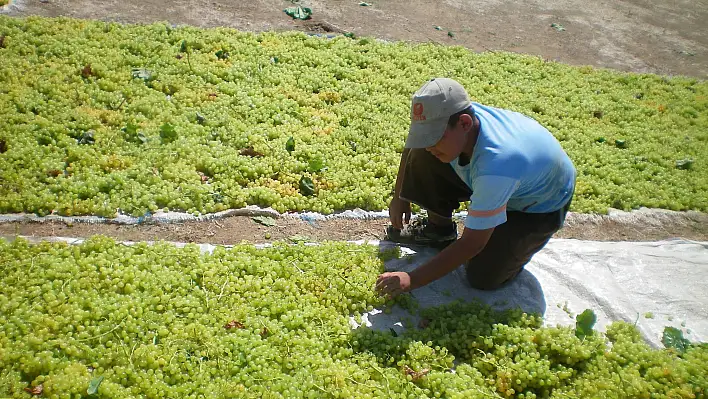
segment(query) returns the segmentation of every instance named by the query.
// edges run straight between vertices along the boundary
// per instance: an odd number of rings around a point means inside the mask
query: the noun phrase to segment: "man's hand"
[[[378,276],[376,286],[376,290],[379,294],[387,296],[392,298],[411,289],[411,280],[409,274],[405,272],[387,272]]]
[[[391,223],[393,227],[400,230],[403,229],[403,221],[407,224],[410,222],[411,214],[411,206],[410,202],[401,199],[394,196],[390,203],[389,208],[389,215]]]

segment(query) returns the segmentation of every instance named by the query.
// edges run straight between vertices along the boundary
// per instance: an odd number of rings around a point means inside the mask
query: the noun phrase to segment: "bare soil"
[[[265,243],[277,240],[291,240],[296,239],[310,241],[339,240],[383,240],[387,219],[360,220],[356,219],[332,219],[324,221],[310,222],[288,217],[277,218],[275,226],[264,226],[245,216],[233,216],[217,220],[163,224],[125,225],[51,222],[37,223],[0,223],[0,236],[61,237],[80,237],[85,238],[98,234],[108,236],[120,241],[155,241],[159,240],[230,245],[243,242],[256,243]],[[582,220],[569,216],[567,226],[556,234],[555,238],[566,238],[601,241],[651,241],[676,238],[703,241],[708,241],[708,215],[695,213],[690,216],[686,214],[657,223],[617,221],[609,217],[599,217],[592,221]],[[461,234],[463,228],[462,223],[457,223]]]
[[[1,9],[0,13],[18,17],[37,15],[52,17],[60,16],[130,23],[148,23],[159,21],[204,27],[227,26],[249,31],[288,30],[338,34],[351,32],[357,35],[417,43],[424,42],[464,46],[473,51],[508,51],[537,55],[547,59],[574,65],[586,65],[632,72],[690,76],[705,79],[708,75],[708,0],[678,0],[667,2],[644,0],[532,0],[521,2],[506,0],[473,1],[469,0],[424,1],[420,0],[365,0],[370,6],[362,6],[360,0],[300,0],[300,4],[313,8],[313,18],[308,21],[293,20],[282,11],[293,3],[287,0],[255,0],[240,2],[224,0],[138,0],[15,0]],[[315,241],[327,239],[339,240],[382,239],[387,220],[334,219],[313,224],[290,218],[277,219],[277,227],[262,226],[248,217],[236,216],[215,221],[136,226],[51,223],[0,223],[0,235],[87,237],[98,233],[122,240],[159,240],[232,244],[243,241],[264,242],[303,236]],[[610,218],[573,223],[559,232],[556,237],[598,240],[653,240],[679,237],[697,240],[708,240],[708,215],[696,215],[656,224],[618,222]]]

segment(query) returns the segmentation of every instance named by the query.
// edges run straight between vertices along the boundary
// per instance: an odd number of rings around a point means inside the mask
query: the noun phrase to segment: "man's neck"
[[[480,127],[480,123],[475,114],[473,121],[473,126],[467,134],[467,140],[465,144],[465,147],[459,158],[460,165],[463,166],[469,163],[473,153],[479,135]]]

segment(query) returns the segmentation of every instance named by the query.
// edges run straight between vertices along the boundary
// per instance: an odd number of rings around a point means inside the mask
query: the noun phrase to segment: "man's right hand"
[[[389,208],[389,215],[392,226],[397,229],[402,230],[403,228],[403,223],[404,221],[407,225],[410,221],[411,215],[411,206],[410,202],[401,199],[394,196],[390,203]]]

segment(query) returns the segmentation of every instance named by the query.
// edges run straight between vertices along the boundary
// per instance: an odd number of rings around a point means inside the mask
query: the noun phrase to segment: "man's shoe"
[[[385,240],[411,245],[419,245],[442,249],[457,240],[457,226],[455,222],[448,226],[440,226],[429,223],[428,218],[418,218],[407,225],[401,230],[395,228],[391,225],[387,226],[386,231]]]

